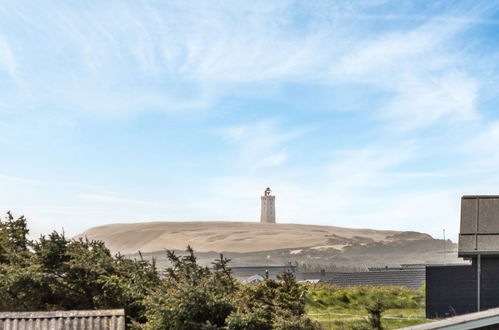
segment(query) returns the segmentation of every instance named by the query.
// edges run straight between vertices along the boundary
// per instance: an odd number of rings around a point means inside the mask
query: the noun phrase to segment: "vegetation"
[[[378,300],[366,306],[366,310],[368,313],[368,322],[370,326],[372,329],[381,330],[383,329],[382,322],[382,314],[385,310],[385,306],[382,302]]]
[[[242,285],[236,282],[232,276],[228,260],[222,256],[213,262],[211,269],[199,265],[193,250],[189,247],[187,256],[179,256],[167,250],[167,257],[171,265],[164,273],[158,272],[154,261],[133,260],[120,255],[112,255],[103,242],[67,239],[63,233],[53,232],[36,240],[29,240],[27,222],[24,217],[15,218],[8,212],[6,218],[0,222],[0,311],[22,311],[125,308],[128,326],[132,329],[202,329],[251,330],[280,329],[319,329],[319,324],[325,329],[392,329],[424,322],[424,289],[417,291],[401,287],[369,287],[365,286],[345,288],[322,284],[300,284],[296,282],[292,273],[285,273],[277,280],[268,280],[248,285]]]
[[[424,317],[424,288],[420,290],[413,290],[403,287],[374,287],[370,286],[342,287],[319,283],[309,285],[308,290],[306,306],[307,315],[320,323],[324,329],[393,329],[428,322]]]
[[[143,260],[130,260],[121,255],[112,256],[102,242],[82,240],[69,240],[62,234],[54,232],[47,236],[42,236],[36,241],[29,240],[26,218],[22,217],[15,219],[9,212],[5,220],[0,222],[0,290],[3,294],[0,303],[0,311],[22,311],[124,308],[130,321],[145,322],[145,307],[144,300],[149,294],[150,288],[156,287],[161,283],[154,264]]]
[[[18,311],[125,308],[129,328],[144,329],[225,329],[229,330],[302,329],[318,329],[318,325],[305,316],[306,288],[297,283],[291,273],[284,273],[279,281],[267,280],[251,285],[244,286],[235,282],[228,267],[229,260],[222,257],[215,261],[211,270],[198,264],[193,251],[189,246],[187,256],[180,257],[167,250],[167,256],[172,265],[161,277],[153,261],[132,260],[118,254],[113,256],[101,241],[72,240],[57,232],[32,241],[28,237],[27,220],[23,217],[15,218],[8,212],[4,221],[0,220],[0,291],[2,295],[0,302],[0,311]]]

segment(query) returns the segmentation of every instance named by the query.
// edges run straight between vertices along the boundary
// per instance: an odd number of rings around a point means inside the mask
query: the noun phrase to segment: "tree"
[[[198,265],[194,252],[190,246],[187,248],[188,256],[178,256],[172,251],[167,251],[167,256],[172,265],[168,268],[159,290],[150,295],[146,300],[148,321],[145,327],[147,329],[218,329],[224,326],[226,318],[234,309],[231,299],[236,290],[236,286],[227,266],[228,260],[222,257],[214,262],[213,271]]]
[[[148,321],[144,329],[226,329],[230,330],[301,329],[313,330],[319,327],[304,316],[305,290],[296,282],[292,273],[285,273],[277,280],[267,280],[256,284],[244,286],[235,282],[228,266],[229,260],[222,256],[214,262],[211,270],[198,264],[192,248],[188,247],[186,256],[178,256],[172,251],[167,251],[167,257],[171,264],[167,271],[159,290],[151,295],[146,300],[147,310],[146,314]]]
[[[372,329],[381,330],[383,329],[382,324],[382,314],[385,310],[385,306],[384,305],[381,301],[378,300],[366,306],[366,310],[368,313],[368,321]]]
[[[0,263],[5,264],[10,264],[21,263],[29,254],[28,248],[30,243],[27,236],[29,232],[27,228],[27,222],[24,216],[22,216],[17,219],[14,218],[10,211],[9,211],[3,222],[0,218]]]
[[[255,329],[280,329],[284,330],[301,329],[319,329],[319,326],[305,316],[305,289],[296,282],[294,275],[290,272],[286,272],[278,277],[278,281],[268,279],[262,282],[246,286],[242,288],[237,298],[236,303],[237,308],[229,317],[227,321],[227,328],[232,330]]]
[[[161,278],[154,261],[134,260],[119,254],[113,255],[103,242],[84,239],[67,239],[63,233],[53,232],[36,240],[29,240],[27,222],[24,217],[15,218],[8,212],[6,219],[0,222],[0,291],[2,295],[0,302],[0,311],[21,311],[124,308],[129,328],[144,329],[206,330],[210,329],[243,330],[285,329],[290,330],[318,329],[316,325],[304,315],[305,289],[296,282],[292,273],[284,273],[277,281],[268,279],[260,283],[244,286],[235,282],[228,265],[230,261],[222,256],[213,262],[211,269],[198,265],[193,249],[188,247],[186,256],[179,256],[172,251],[166,251],[171,265]]]
[[[69,240],[62,234],[54,232],[47,236],[42,236],[36,241],[30,241],[27,237],[28,231],[25,217],[14,218],[9,211],[5,221],[0,221],[0,291],[5,293],[0,301],[0,310],[7,311],[56,310],[83,309],[124,308],[130,325],[144,322],[145,307],[143,301],[146,296],[159,285],[159,276],[154,262],[132,260],[120,255],[113,256],[101,241]]]

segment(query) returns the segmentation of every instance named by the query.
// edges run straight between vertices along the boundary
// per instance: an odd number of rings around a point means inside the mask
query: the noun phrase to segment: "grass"
[[[369,286],[341,287],[320,283],[318,284],[309,284],[307,298],[306,310],[309,317],[319,322],[324,329],[369,329],[367,306],[378,301],[386,308],[382,315],[382,324],[384,329],[394,329],[429,322],[425,319],[424,290],[413,290],[403,287],[373,287]]]

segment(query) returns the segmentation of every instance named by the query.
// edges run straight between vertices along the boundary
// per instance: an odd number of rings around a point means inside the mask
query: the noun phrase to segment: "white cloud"
[[[284,130],[274,120],[263,120],[255,123],[239,125],[223,129],[217,133],[226,138],[229,143],[237,146],[237,152],[240,162],[248,168],[257,169],[282,166],[288,157],[288,153],[286,149],[287,144],[304,134],[306,130],[302,129],[296,129]]]
[[[471,174],[479,173],[488,178],[487,183],[498,178],[497,169],[499,165],[499,150],[497,146],[499,145],[499,121],[491,121],[493,122],[480,124],[473,127],[474,134],[470,138],[463,141],[462,146],[462,153],[468,157],[467,162],[468,172]]]
[[[464,50],[457,51],[452,45],[457,35],[472,24],[467,21],[444,24],[440,21],[428,20],[424,24],[412,28],[404,32],[388,32],[372,40],[368,39],[360,40],[354,50],[347,53],[336,63],[332,65],[330,71],[336,81],[344,80],[356,82],[375,87],[389,95],[388,101],[378,109],[379,116],[390,121],[391,126],[397,129],[412,129],[424,127],[442,119],[448,121],[476,119],[478,115],[475,106],[479,88],[479,83],[474,72],[470,71],[463,65],[465,61]]]
[[[391,101],[386,109],[385,116],[398,120],[401,129],[416,128],[432,124],[444,117],[451,121],[455,121],[477,119],[478,115],[475,105],[477,97],[478,87],[476,80],[462,73],[454,73],[450,72],[441,75],[429,74],[423,77],[414,76],[400,77],[396,88],[397,94]]]
[[[499,121],[494,121],[483,127],[481,127],[478,134],[474,138],[474,139],[467,144],[471,151],[472,149],[487,152],[498,151],[499,139]]]
[[[13,52],[9,44],[5,38],[6,37],[4,37],[0,35],[0,69],[3,68],[3,70],[9,74],[12,78],[16,78],[16,64]]]
[[[337,158],[341,158],[327,167],[327,174],[330,180],[332,180],[339,191],[350,191],[355,188],[359,187],[371,187],[375,186],[379,187],[392,184],[393,180],[388,180],[387,173],[415,157],[416,153],[411,146],[405,146],[405,148],[389,148],[383,149],[379,147],[364,148],[354,151],[350,151]]]
[[[426,230],[443,221],[457,227],[455,204],[461,192],[492,191],[497,181],[499,123],[488,124],[477,106],[484,78],[474,65],[486,56],[462,46],[469,36],[459,39],[474,24],[497,24],[480,16],[493,8],[481,2],[474,11],[458,6],[447,15],[369,15],[369,5],[360,3],[302,2],[307,10],[296,12],[297,1],[194,2],[190,1],[168,2],[118,1],[46,6],[42,12],[19,1],[0,9],[0,18],[13,17],[27,28],[9,28],[7,19],[0,19],[0,71],[10,76],[0,84],[9,87],[0,91],[0,103],[30,118],[30,125],[15,125],[19,135],[45,123],[31,114],[56,106],[49,115],[72,123],[71,112],[116,116],[155,111],[179,112],[196,110],[221,111],[215,105],[226,97],[252,89],[261,98],[287,98],[278,87],[288,84],[301,84],[324,89],[351,84],[350,88],[365,88],[386,95],[382,102],[373,105],[370,99],[359,101],[363,112],[383,121],[384,126],[371,128],[382,142],[353,139],[339,153],[334,145],[325,143],[310,146],[316,154],[335,155],[334,159],[317,157],[317,164],[295,165],[291,160],[303,157],[296,141],[311,132],[298,126],[314,123],[290,113],[288,122],[257,120],[217,131],[226,141],[221,148],[232,176],[220,175],[187,184],[182,196],[167,188],[158,201],[148,201],[138,192],[113,193],[99,187],[0,177],[1,186],[13,186],[12,191],[0,190],[0,206],[31,212],[38,231],[70,222],[74,232],[102,222],[153,220],[258,220],[259,194],[269,184],[278,195],[278,216],[280,220],[347,226]],[[458,165],[436,164],[437,170],[418,168],[417,158],[430,152],[423,150],[426,136],[417,136],[414,145],[404,141],[415,130],[437,124],[439,131],[446,131],[450,123],[459,127],[461,120],[477,126],[477,130],[461,132],[451,141],[437,140],[443,150],[459,139],[475,141],[463,147],[463,157],[475,157],[478,161],[460,161]],[[457,181],[444,187],[414,187],[419,179],[431,178],[436,181],[449,176]],[[391,24],[375,30],[365,20],[400,20],[402,24]],[[487,174],[470,183],[468,166]],[[262,113],[254,106],[252,119],[276,116],[273,112]],[[317,133],[314,142],[327,142],[328,136]],[[403,168],[411,162],[417,173]],[[357,137],[356,126],[353,131],[346,138]],[[274,91],[265,89],[269,85],[277,86]],[[429,132],[429,139],[440,133]],[[192,174],[179,171],[179,176]]]
[[[427,53],[441,41],[438,31],[429,31],[425,33],[417,30],[406,33],[389,33],[380,37],[373,41],[361,40],[355,50],[348,53],[341,58],[337,66],[335,64],[331,69],[332,73],[347,77],[351,79],[375,80],[379,74],[393,72],[407,65],[409,60],[417,58]]]
[[[115,195],[109,194],[81,194],[79,197],[83,200],[97,203],[102,204],[100,203],[107,204],[124,204],[128,206],[132,205],[141,206],[167,206],[163,203],[156,202],[139,200],[129,198],[121,197]]]
[[[324,1],[303,5],[304,14],[304,28],[297,29],[295,1],[256,1],[249,5],[244,1],[234,3],[170,2],[166,4],[116,1],[104,7],[97,3],[89,2],[81,6],[50,6],[42,16],[30,6],[13,6],[9,12],[21,21],[38,28],[17,35],[10,29],[9,41],[30,45],[22,48],[19,66],[0,38],[0,54],[11,73],[20,70],[24,88],[18,95],[10,93],[11,106],[20,109],[31,109],[56,99],[65,104],[64,111],[79,111],[112,116],[147,111],[163,111],[174,112],[209,109],[241,84],[273,81],[333,85],[347,81],[366,83],[391,93],[402,109],[412,100],[406,95],[422,93],[434,88],[432,81],[449,75],[448,68],[461,58],[451,46],[455,36],[481,18],[479,14],[488,10],[491,5],[478,4],[476,9],[453,10],[445,18],[419,15],[410,28],[389,30],[385,32],[367,31],[368,26],[363,26],[363,17],[382,3],[363,4],[359,3],[337,4]],[[435,100],[426,111],[408,111],[408,116],[423,125],[450,112],[432,108],[441,105],[448,94],[428,95]],[[461,78],[462,85],[451,88],[472,90],[473,78],[465,72],[456,72]],[[398,82],[402,79],[409,81],[401,90]],[[375,19],[384,20],[393,18],[374,15]],[[412,17],[403,13],[396,17]],[[459,106],[456,111],[462,113],[463,106]],[[46,77],[40,80],[32,78],[38,76]],[[428,113],[423,120],[421,113]],[[465,82],[467,76],[471,82]]]

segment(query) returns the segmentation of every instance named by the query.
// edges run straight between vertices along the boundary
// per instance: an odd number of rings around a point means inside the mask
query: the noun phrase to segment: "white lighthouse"
[[[260,218],[261,223],[276,223],[275,208],[275,196],[270,195],[271,191],[271,190],[268,186],[264,192],[264,196],[261,196],[261,220]]]

